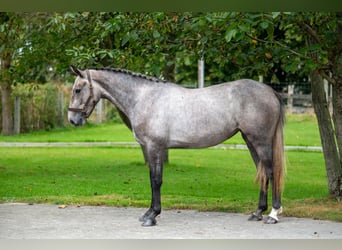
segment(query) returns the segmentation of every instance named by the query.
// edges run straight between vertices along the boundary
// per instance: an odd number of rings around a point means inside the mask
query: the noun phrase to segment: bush
[[[33,83],[31,84],[20,84],[13,86],[12,95],[12,103],[14,104],[15,97],[20,97],[20,132],[27,132],[39,130],[49,130],[56,127],[63,127],[69,124],[67,120],[67,114],[71,91],[71,85],[55,83],[38,84]],[[110,102],[104,102],[102,112],[102,122],[112,121],[115,122],[122,122],[115,107]],[[94,122],[98,121],[96,116],[97,110],[94,110],[94,114],[89,119],[89,121]],[[0,131],[2,124],[0,115]],[[1,107],[1,101],[0,103],[0,109]]]
[[[58,108],[57,110],[58,98],[58,88],[56,84],[19,84],[14,87],[12,94],[13,101],[16,96],[20,96],[20,114],[21,132],[25,132],[42,129],[49,129],[53,128],[57,126]]]

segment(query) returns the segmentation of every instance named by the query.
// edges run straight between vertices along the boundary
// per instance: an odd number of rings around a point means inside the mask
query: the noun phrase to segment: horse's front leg
[[[141,144],[141,148],[143,153],[144,160],[146,165],[148,164],[148,156],[147,149],[143,146]],[[166,151],[163,151],[162,155],[163,163],[169,163],[168,150],[164,150]]]
[[[150,173],[150,181],[152,192],[151,206],[149,209],[139,220],[143,222],[142,226],[153,226],[157,223],[155,218],[161,213],[161,195],[160,191],[162,183],[163,161],[163,155],[166,152],[159,150],[153,150],[149,149],[148,154]]]

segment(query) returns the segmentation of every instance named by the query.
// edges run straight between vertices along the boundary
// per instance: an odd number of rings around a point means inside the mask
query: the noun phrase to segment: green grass
[[[297,146],[321,146],[320,136],[316,117],[312,115],[287,115],[285,129],[284,128],[285,143],[286,145]]]
[[[74,127],[68,126],[62,129],[60,128],[49,131],[42,131],[12,136],[0,136],[0,141],[7,142],[105,142],[109,141],[116,142],[131,142],[135,141],[131,132],[124,124],[110,123],[97,125],[91,124],[84,127]],[[309,146],[320,146],[321,144],[316,119],[314,116],[306,115],[287,115],[287,120],[284,131],[285,141],[286,145]],[[245,144],[240,134],[238,134],[224,143],[229,144]]]
[[[140,149],[136,148],[85,147],[79,148],[1,148],[2,156],[0,162],[0,202],[7,202],[17,201],[39,203],[126,206],[148,207],[150,202],[150,187],[147,167],[143,163],[143,159]],[[162,193],[162,204],[164,209],[178,208],[248,213],[256,209],[258,198],[258,186],[254,184],[255,170],[248,151],[244,150],[203,149],[199,150],[170,150],[171,163],[165,166]],[[322,154],[317,152],[291,152],[287,153],[288,161],[286,184],[283,198],[284,214],[290,216],[309,217],[342,221],[341,203],[328,199],[327,184]]]
[[[50,131],[39,131],[30,133],[26,133],[12,136],[0,136],[0,141],[7,142],[105,142],[109,141],[128,142],[135,141],[131,131],[123,124],[119,123],[107,123],[98,125],[92,124],[88,124],[83,127],[72,127],[68,125],[66,128],[60,128],[54,129]]]
[[[61,148],[57,147],[39,148],[18,148],[2,147],[0,151],[0,202],[19,202],[94,205],[129,206],[148,207],[150,203],[150,189],[148,169],[144,164],[140,148],[98,147],[75,147]],[[257,207],[259,187],[254,184],[255,170],[248,150],[202,149],[200,150],[170,150],[170,164],[165,166],[162,193],[162,204],[164,209],[178,208],[249,213]],[[312,152],[290,151],[287,155],[287,174],[283,198],[284,214],[290,216],[307,217],[342,221],[342,204],[329,198],[323,156],[321,152]],[[0,136],[0,141],[15,142],[69,142],[134,141],[131,131],[122,124],[107,123],[99,125],[91,124],[81,128],[68,127],[64,129],[56,129],[12,136]],[[320,146],[316,117],[305,115],[288,115],[285,130],[286,145]],[[241,136],[237,135],[225,143],[244,144]]]

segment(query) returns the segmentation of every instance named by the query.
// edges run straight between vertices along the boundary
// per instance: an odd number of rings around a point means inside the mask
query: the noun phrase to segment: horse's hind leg
[[[281,201],[281,194],[276,191],[275,188],[275,181],[273,177],[273,175],[271,180],[272,186],[272,209],[270,213],[267,217],[265,221],[265,223],[270,224],[274,224],[278,222],[278,215],[282,212]]]
[[[266,189],[261,187],[260,190],[259,199],[259,203],[256,211],[252,213],[248,219],[250,221],[258,221],[262,220],[262,213],[267,210],[268,206],[267,198],[268,194],[267,190],[268,186],[268,179],[266,182]],[[242,133],[241,132],[243,139],[244,139],[249,150],[253,160],[256,166],[257,169],[260,161],[258,154],[255,149],[246,136]]]
[[[270,224],[274,224],[278,222],[278,218],[277,216],[281,211],[281,198],[279,193],[278,195],[274,187],[276,186],[275,181],[273,167],[273,151],[272,146],[265,145],[260,147],[256,148],[256,152],[258,152],[258,156],[260,157],[260,161],[258,165],[258,178],[261,184],[261,187],[259,205],[257,211],[262,211],[262,212],[267,210],[267,196],[268,184],[270,181],[272,188],[272,210],[268,217],[266,218],[265,223]]]
[[[266,182],[265,189],[262,187],[260,188],[259,199],[259,203],[257,208],[256,211],[252,213],[248,219],[250,221],[261,221],[263,218],[262,213],[266,211],[268,208],[268,202],[267,198],[268,194],[268,185],[269,181],[267,178]]]

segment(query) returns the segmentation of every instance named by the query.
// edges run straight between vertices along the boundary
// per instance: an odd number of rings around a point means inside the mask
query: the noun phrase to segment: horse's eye
[[[75,93],[78,94],[81,92],[81,89],[75,89]]]

